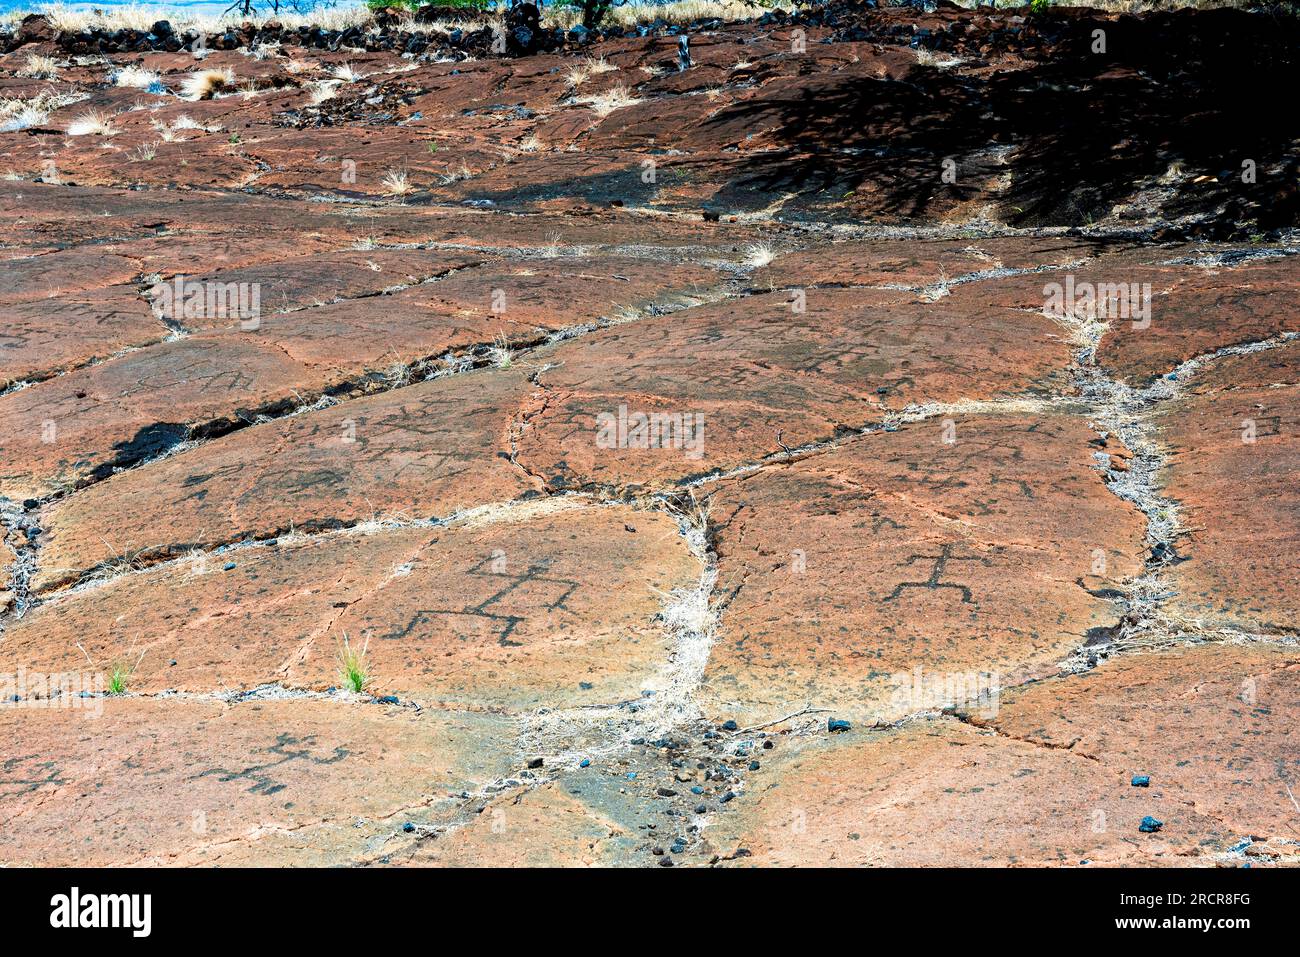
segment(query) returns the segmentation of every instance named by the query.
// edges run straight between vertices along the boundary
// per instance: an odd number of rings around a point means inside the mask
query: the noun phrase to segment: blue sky
[[[131,5],[146,7],[157,7],[161,13],[171,10],[184,10],[207,14],[218,14],[228,8],[233,0],[225,0],[221,2],[214,0],[175,0],[159,3],[143,3],[138,0],[97,0],[97,2],[67,2],[59,5],[74,10]],[[15,10],[33,10],[38,11],[49,4],[40,0],[0,0],[0,14]],[[359,4],[362,0],[339,0],[336,6],[347,7]]]

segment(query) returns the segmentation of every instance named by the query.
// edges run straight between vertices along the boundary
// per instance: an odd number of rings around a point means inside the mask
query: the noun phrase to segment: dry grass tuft
[[[604,118],[619,109],[638,104],[643,100],[632,95],[628,88],[622,85],[617,85],[603,92],[579,98],[575,101],[589,107],[599,117]]]
[[[53,95],[43,93],[33,98],[25,100],[20,98],[0,100],[0,132],[14,132],[30,128],[43,126],[47,122],[50,113],[66,104],[65,100]]]
[[[132,65],[123,67],[114,71],[109,77],[115,86],[129,88],[149,89],[161,84],[161,76],[156,72]]]
[[[494,343],[488,350],[488,358],[493,367],[500,369],[510,369],[514,363],[515,351],[510,347],[508,337],[503,333],[494,338]]]
[[[385,194],[398,197],[410,194],[415,189],[409,181],[408,173],[403,170],[389,170],[383,177],[380,184]]]
[[[359,72],[352,67],[350,63],[345,63],[334,66],[330,71],[332,78],[343,83],[351,83],[356,82],[364,78],[366,74]]]
[[[228,68],[199,70],[191,74],[182,81],[181,94],[185,99],[196,100],[209,99],[219,94],[233,91],[237,81],[233,72]]]
[[[958,57],[938,54],[923,48],[915,48],[914,52],[918,65],[938,69],[948,69],[960,64],[964,61]]]
[[[769,264],[775,259],[776,253],[769,244],[760,242],[748,245],[745,249],[746,263],[750,268],[760,268]]]
[[[121,131],[111,125],[112,114],[92,110],[81,115],[68,124],[66,131],[69,136],[97,135],[106,136],[115,135]]]
[[[309,104],[315,106],[320,105],[336,96],[340,82],[332,81],[320,81],[308,84],[304,87],[308,93]]]
[[[570,68],[565,75],[566,82],[570,88],[575,89],[591,76],[609,72],[618,71],[618,67],[609,63],[602,56],[598,58],[587,58]]]
[[[17,71],[19,76],[41,79],[55,79],[59,76],[60,65],[54,58],[37,54],[29,54],[23,67]]]

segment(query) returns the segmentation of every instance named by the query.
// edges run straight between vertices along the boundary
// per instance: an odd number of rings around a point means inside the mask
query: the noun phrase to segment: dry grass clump
[[[106,112],[90,110],[75,119],[66,127],[66,131],[69,136],[97,135],[106,136],[115,135],[121,131],[111,124],[112,115]]]
[[[24,65],[17,72],[18,76],[42,79],[55,79],[59,76],[60,64],[54,58],[37,54],[29,54]]]
[[[364,78],[366,74],[360,72],[354,69],[351,64],[347,62],[333,66],[330,71],[332,78],[343,83],[351,83],[356,82]]]
[[[192,130],[211,133],[220,131],[220,125],[205,126],[186,114],[182,114],[175,119],[170,127],[156,119],[151,120],[152,127],[157,131],[162,142],[185,142],[187,138],[178,134],[184,131]]]
[[[923,48],[915,48],[914,52],[918,65],[928,67],[940,69],[947,69],[958,65],[964,62],[961,58],[949,55],[939,54]]]
[[[318,26],[323,29],[340,30],[369,23],[372,13],[364,4],[346,8],[320,9],[303,13],[293,13],[282,10],[278,13],[268,8],[246,16],[237,12],[216,15],[171,8],[164,2],[159,4],[134,3],[104,8],[85,8],[71,9],[59,3],[44,7],[42,11],[56,29],[72,32],[100,28],[109,30],[130,29],[146,31],[159,19],[168,19],[177,31],[193,29],[209,33],[220,32],[228,26],[247,21],[259,26],[273,19],[292,31],[302,26]],[[29,11],[22,9],[0,17],[0,21],[16,21]]]
[[[515,353],[511,347],[507,336],[503,333],[495,337],[493,345],[488,350],[488,359],[492,366],[499,369],[508,369],[512,367],[514,361]]]
[[[117,69],[110,74],[110,80],[117,87],[129,88],[148,89],[161,84],[160,74],[135,65],[131,65]]]
[[[463,160],[454,168],[449,168],[447,173],[441,174],[440,179],[445,186],[459,181],[467,180],[473,177],[474,173]]]
[[[83,94],[57,94],[50,91],[43,91],[33,98],[0,98],[0,133],[17,131],[41,126],[47,122],[50,114],[63,107],[86,98]]]
[[[571,67],[565,74],[566,83],[572,88],[576,88],[591,76],[609,72],[618,71],[618,67],[609,63],[602,56],[598,58],[588,57]]]
[[[126,4],[106,10],[90,9],[70,9],[59,3],[45,9],[43,13],[57,30],[72,32],[96,28],[113,29],[130,29],[146,31],[161,17],[157,7],[143,4]]]
[[[252,49],[244,50],[242,47],[240,52],[259,61],[278,58],[282,52],[282,47],[279,42],[271,41],[257,43]]]
[[[48,112],[42,109],[34,103],[20,100],[9,100],[0,102],[0,133],[13,132],[43,125],[48,119]]]
[[[181,94],[185,99],[196,100],[209,99],[219,94],[233,92],[236,85],[236,79],[232,70],[228,68],[202,70],[192,73],[183,80],[181,86]]]
[[[403,170],[389,170],[382,178],[380,184],[385,194],[398,197],[407,195],[415,190],[409,181],[408,174]]]
[[[587,106],[601,118],[605,117],[616,110],[640,103],[642,99],[635,97],[624,85],[617,85],[605,91],[578,98],[576,102]]]
[[[307,92],[310,105],[317,106],[335,97],[340,85],[339,81],[327,80],[329,81],[319,81],[307,84],[304,88]]]
[[[748,245],[745,249],[746,263],[750,268],[761,268],[771,263],[776,258],[776,253],[769,244],[761,242]]]

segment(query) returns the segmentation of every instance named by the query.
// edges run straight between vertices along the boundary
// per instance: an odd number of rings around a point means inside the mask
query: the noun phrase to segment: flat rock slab
[[[544,395],[528,416],[518,441],[519,461],[554,488],[663,483],[756,462],[762,457],[862,428],[910,406],[1031,393],[1045,389],[1070,360],[1068,351],[1049,319],[1013,310],[952,310],[942,301],[928,304],[901,290],[809,289],[801,302],[781,293],[752,296],[607,329],[536,353]],[[662,417],[653,429],[638,427],[637,415]]]
[[[698,584],[701,568],[668,517],[623,507],[585,506],[578,499],[495,507],[447,528],[382,528],[225,550],[119,577],[61,595],[33,609],[6,631],[4,657],[16,666],[49,673],[83,668],[88,655],[104,672],[123,662],[132,665],[131,688],[139,691],[240,689],[278,680],[322,690],[341,682],[339,654],[346,636],[353,648],[366,648],[373,691],[428,703],[456,701],[468,707],[523,709],[617,703],[662,686],[672,642],[655,620],[664,596]]]
[[[289,233],[274,231],[245,231],[234,233],[223,233],[213,229],[165,231],[160,234],[150,230],[146,235],[105,244],[102,248],[107,252],[128,257],[139,263],[144,276],[170,277],[179,274],[195,276],[210,272],[245,268],[278,261],[298,259],[336,251],[344,243],[337,237],[331,237],[308,231]]]
[[[373,391],[388,384],[381,371],[452,350],[502,340],[536,341],[544,332],[690,292],[716,274],[693,266],[665,267],[652,276],[617,259],[593,261],[545,260],[534,266],[459,276],[443,291],[436,282],[411,287],[379,303],[364,299],[258,318],[255,328],[224,328],[153,346],[0,398],[0,454],[5,462],[0,492],[14,498],[42,497],[162,452],[194,434],[218,434],[254,421],[259,414],[286,411],[330,390]],[[477,263],[481,256],[442,252],[435,257],[445,271]]]
[[[1180,524],[1187,530],[1175,545],[1183,559],[1163,572],[1179,590],[1171,608],[1180,619],[1207,627],[1233,627],[1265,632],[1295,634],[1300,617],[1300,507],[1296,494],[1296,478],[1300,471],[1300,341],[1273,349],[1219,359],[1196,373],[1186,398],[1169,404],[1158,419],[1160,436],[1169,447],[1164,494],[1180,503]]]
[[[1212,817],[1232,835],[1294,839],[1295,808],[1287,793],[1300,769],[1296,740],[1300,703],[1300,648],[1283,645],[1209,644],[1118,658],[1090,672],[1012,692],[989,724],[1001,734],[1095,758],[1128,784],[1133,774],[1145,774],[1151,777],[1150,797],[1172,816],[1185,806]],[[1148,812],[1164,820],[1159,810]]]
[[[832,452],[721,482],[710,498],[711,519],[717,522],[718,590],[726,609],[704,678],[705,713],[749,723],[772,720],[810,703],[862,720],[890,720],[947,703],[942,690],[929,694],[930,684],[985,687],[1052,673],[1062,659],[1089,639],[1089,631],[1115,625],[1119,612],[1100,595],[1140,569],[1142,517],[1109,493],[1088,449],[1094,435],[1079,418],[1006,416],[951,418],[948,445],[943,421],[931,420],[851,440]]]
[[[500,507],[501,518],[493,521],[493,511],[429,542],[382,590],[350,604],[332,627],[369,644],[369,662],[384,690],[422,702],[450,701],[461,707],[568,708],[636,700],[645,693],[666,691],[673,638],[654,620],[668,594],[697,587],[702,569],[680,536],[674,522],[662,514],[611,507],[565,511],[562,502]],[[305,649],[288,671],[290,683],[319,687],[338,679],[333,650],[318,642]]]
[[[488,802],[484,810],[463,826],[450,830],[433,841],[407,842],[407,847],[388,850],[389,862],[397,865],[459,867],[576,867],[609,866],[625,861],[627,852],[636,842],[635,832],[616,820],[589,807],[580,796],[572,794],[573,784],[552,782],[527,791],[503,795]]]
[[[86,708],[7,706],[0,708],[0,725],[7,739],[19,743],[0,760],[0,861],[13,866],[204,865],[249,863],[318,866],[360,857],[380,845],[410,817],[429,821],[453,814],[461,802],[452,795],[481,787],[508,773],[513,760],[511,731],[506,721],[491,716],[427,712],[345,700],[252,700],[230,705],[209,699],[124,697],[94,700]]]
[[[381,518],[442,519],[473,507],[519,498],[540,486],[509,460],[509,437],[517,414],[534,390],[522,369],[489,371],[438,379],[244,429],[151,464],[148,469],[129,469],[51,503],[42,514],[41,563],[33,585],[42,588],[75,580],[90,569],[121,556],[150,560],[246,539],[264,539],[292,530],[309,532]]]
[[[1242,120],[1211,95],[1197,117],[1170,114],[1169,77],[1221,92],[1224,63],[1254,56],[1268,86],[1289,89],[1294,29],[1229,10],[1161,18],[1097,13],[1132,62],[1109,71],[1008,13],[951,8],[804,23],[736,21],[691,29],[691,69],[678,69],[678,35],[633,36],[540,56],[422,56],[273,44],[250,50],[72,56],[51,40],[0,56],[0,114],[54,97],[45,120],[0,135],[0,709],[0,864],[691,866],[715,864],[1126,865],[1294,863],[1297,596],[1300,324],[1294,316],[1296,194],[1279,133],[1253,152],[1260,183],[1244,184],[1215,156]],[[127,693],[41,697],[48,674],[99,682],[116,669]],[[189,100],[182,81],[202,68],[231,69],[238,89]],[[1104,88],[1131,107],[1123,124],[1072,107]],[[115,86],[110,71],[129,63],[160,72],[163,90]],[[1042,118],[1081,116],[1085,158]],[[19,76],[32,50],[58,58],[56,79]],[[361,655],[363,693],[350,692],[342,656]],[[69,126],[94,110],[111,128],[73,136]],[[1196,36],[1237,37],[1207,61]]]
[[[1141,328],[1141,322],[1125,321],[1114,322],[1098,348],[1098,362],[1117,376],[1139,384],[1175,369],[1182,362],[1233,345],[1270,338],[1285,332],[1300,331],[1300,319],[1285,305],[1300,276],[1300,258],[1290,257],[1249,261],[1236,266],[1201,265],[1191,264],[1179,267],[1178,282],[1161,295],[1159,289],[1160,280],[1153,277],[1150,328]],[[1115,282],[1144,282],[1140,272],[1133,280],[1121,275]]]
[[[254,418],[258,411],[293,401],[304,392],[317,394],[331,381],[327,371],[306,368],[269,342],[231,336],[223,338],[192,338],[158,344],[1,396],[0,402],[0,493],[17,500],[43,497],[163,452],[189,437],[193,425],[222,423],[227,427]]]
[[[616,256],[545,258],[510,264],[488,264],[478,269],[461,271],[438,282],[413,287],[393,296],[393,310],[437,315],[449,321],[495,327],[506,340],[535,340],[537,332],[558,330],[653,307],[662,308],[692,303],[721,283],[723,279],[718,270],[665,256],[661,263]]]
[[[721,819],[715,841],[751,852],[737,862],[750,865],[893,866],[1184,866],[1243,862],[1241,839],[1291,838],[1294,812],[1283,785],[1296,774],[1294,747],[1296,683],[1300,661],[1294,649],[1214,646],[1120,659],[1091,672],[1004,692],[993,717],[971,716],[976,725],[934,717],[882,732],[855,730],[799,748],[778,752],[737,805],[736,817]],[[1141,833],[1137,824],[1148,814],[1165,823],[1159,833]],[[1149,788],[1130,786],[1138,773],[1150,776]]]
[[[840,243],[787,253],[754,273],[757,283],[770,282],[783,287],[829,285],[898,286],[921,287],[1001,270],[1018,270],[1085,262],[1106,248],[1104,243],[1052,237],[1010,237],[963,240],[898,240]]]
[[[250,266],[181,276],[182,283],[162,281],[147,291],[160,315],[190,330],[218,328],[239,325],[239,317],[223,309],[211,310],[206,292],[211,284],[234,285],[234,294],[251,302],[255,293],[259,314],[267,316],[324,305],[335,301],[357,299],[416,284],[456,269],[477,264],[473,257],[448,259],[445,254],[433,251],[376,249],[335,252]]]
[[[1222,247],[1174,246],[1107,252],[1077,267],[963,283],[950,289],[954,302],[1052,312],[1062,303],[1067,313],[1106,323],[1096,350],[1096,363],[1112,377],[1138,387],[1175,370],[1182,362],[1232,346],[1300,330],[1300,323],[1286,307],[1287,290],[1294,286],[1300,262],[1295,256],[1239,260],[1251,251]],[[1088,295],[1101,297],[1102,306],[1088,299]]]
[[[106,359],[125,349],[156,343],[167,335],[168,330],[155,316],[148,303],[130,286],[114,286],[30,302],[0,305],[0,389],[26,379],[42,379],[96,359]]]
[[[9,259],[0,264],[0,304],[37,301],[108,286],[129,283],[140,273],[139,266],[131,259],[88,249],[57,251],[25,259]]]

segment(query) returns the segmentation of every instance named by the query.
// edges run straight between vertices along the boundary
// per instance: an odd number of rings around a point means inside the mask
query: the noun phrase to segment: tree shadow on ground
[[[1158,218],[1191,216],[1203,219],[1191,232],[1226,235],[1298,225],[1300,205],[1297,183],[1298,112],[1291,101],[1297,90],[1300,20],[1229,10],[1168,12],[1106,21],[1083,15],[1042,20],[1039,49],[1024,49],[1019,67],[976,73],[918,65],[900,79],[867,77],[844,70],[806,88],[791,86],[727,106],[711,122],[777,120],[778,150],[746,154],[729,188],[737,192],[817,194],[835,200],[865,187],[878,214],[888,217],[932,216],[984,193],[983,180],[1002,171],[1004,187],[988,196],[1006,222],[1018,225],[1082,225],[1143,194],[1143,205]],[[945,157],[956,161],[956,185],[941,178]],[[1105,52],[1094,52],[1097,29],[1105,31]],[[1247,161],[1254,164],[1256,183],[1243,182]],[[943,33],[930,38],[942,50]]]

